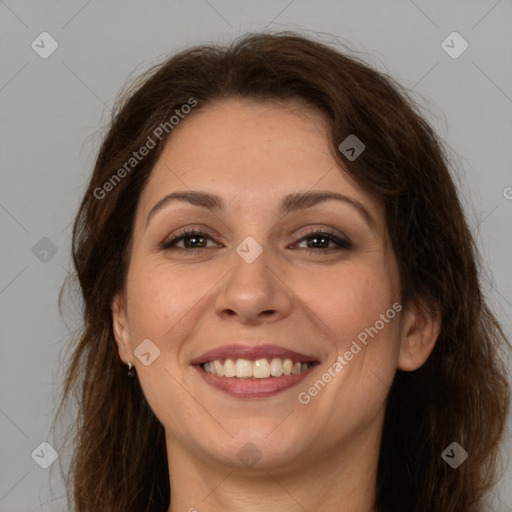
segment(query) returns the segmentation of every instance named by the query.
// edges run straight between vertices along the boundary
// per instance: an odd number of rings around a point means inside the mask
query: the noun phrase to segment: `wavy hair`
[[[484,496],[498,480],[499,449],[511,398],[503,354],[511,346],[482,294],[480,259],[457,192],[444,146],[405,89],[385,74],[375,70],[348,52],[293,32],[249,34],[226,46],[204,45],[181,51],[146,72],[119,96],[74,224],[72,251],[76,279],[82,300],[83,325],[70,346],[62,395],[56,418],[73,396],[77,406],[73,435],[74,448],[66,483],[69,502],[77,512],[163,512],[171,503],[164,429],[148,405],[137,377],[130,379],[118,355],[112,327],[111,302],[124,285],[129,261],[134,217],[140,194],[172,130],[164,134],[149,154],[110,188],[106,197],[98,199],[98,193],[157,128],[193,97],[197,102],[194,112],[224,98],[235,97],[265,101],[298,100],[325,114],[333,154],[350,175],[385,206],[386,222],[399,268],[402,305],[417,301],[442,317],[441,331],[434,349],[424,366],[413,372],[397,371],[388,398],[377,475],[377,508],[379,512],[473,512],[479,510]],[[337,146],[352,132],[366,144],[366,150],[354,161],[343,160]],[[441,453],[455,440],[469,453],[469,459],[455,470],[442,460]]]

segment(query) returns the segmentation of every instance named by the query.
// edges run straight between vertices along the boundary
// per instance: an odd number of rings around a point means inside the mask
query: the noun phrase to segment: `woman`
[[[481,294],[475,245],[465,219],[440,141],[398,84],[344,53],[293,33],[248,35],[227,48],[205,46],[184,51],[151,70],[119,101],[74,225],[73,257],[84,303],[84,327],[68,366],[62,406],[71,395],[78,396],[79,420],[68,488],[76,511],[298,511],[475,512],[496,479],[497,456],[509,403],[509,391],[500,351],[509,344]]]

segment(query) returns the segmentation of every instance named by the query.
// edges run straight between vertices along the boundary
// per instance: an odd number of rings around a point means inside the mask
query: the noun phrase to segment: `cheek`
[[[318,267],[313,271],[303,269],[287,270],[282,277],[292,292],[291,301],[295,301],[294,309],[302,309],[322,332],[321,338],[336,343],[341,349],[365,329],[373,325],[391,306],[395,298],[393,293],[392,272],[384,263],[375,260],[367,263],[349,263],[342,265]],[[196,318],[199,313],[204,314],[212,305],[210,293],[215,294],[215,286],[222,272],[218,267],[170,268],[168,263],[144,262],[133,260],[128,277],[129,310],[132,332],[139,338],[153,338],[162,342],[178,335],[189,323],[187,317]],[[291,293],[285,289],[282,293]],[[295,296],[301,300],[296,301]]]
[[[163,271],[162,265],[143,264],[136,259],[132,259],[127,281],[128,311],[132,336],[132,346],[135,347],[142,339],[149,338],[163,350],[165,336],[174,324],[183,316],[188,302],[187,298],[193,294],[191,287],[185,286],[178,273],[173,276],[168,272]]]
[[[127,284],[128,306],[131,334],[131,345],[134,350],[143,339],[149,338],[159,349],[164,356],[157,361],[158,366],[174,369],[179,365],[184,363],[182,347],[187,346],[187,340],[196,333],[199,321],[211,313],[212,307],[211,297],[219,283],[219,276],[223,275],[218,267],[208,267],[194,266],[180,267],[161,262],[153,263],[150,258],[132,261]]]
[[[161,264],[150,265],[147,259],[143,262],[133,258],[127,280],[128,310],[132,349],[137,358],[138,347],[145,346],[150,353],[151,361],[150,365],[138,364],[137,374],[146,399],[154,413],[166,427],[185,436],[187,432],[186,426],[198,419],[192,416],[189,394],[181,391],[179,370],[180,350],[182,344],[189,334],[194,314],[194,308],[203,294],[181,272],[172,272]],[[151,344],[142,345],[143,340],[149,340]],[[170,412],[180,410],[179,417]]]
[[[384,263],[375,262],[369,265],[361,264],[348,265],[334,272],[316,274],[315,280],[309,280],[309,288],[304,282],[301,295],[309,310],[313,312],[318,326],[330,344],[331,352],[327,366],[330,373],[325,379],[332,378],[333,384],[330,388],[331,400],[340,401],[348,406],[356,404],[360,413],[364,410],[370,415],[381,406],[395,374],[398,358],[400,334],[399,311],[401,307],[396,290],[393,270]]]
[[[300,293],[310,310],[316,314],[316,324],[321,328],[327,325],[331,351],[322,372],[300,386],[298,399],[310,416],[316,417],[323,424],[322,431],[326,439],[339,439],[345,441],[352,436],[357,436],[373,423],[376,417],[381,414],[396,371],[399,341],[399,298],[394,292],[396,283],[392,280],[393,274],[384,270],[376,261],[373,265],[352,265],[328,274],[317,273],[314,281],[315,285],[307,288],[305,282]]]
[[[380,319],[398,298],[394,292],[395,287],[392,279],[393,275],[391,271],[378,262],[368,265],[351,265],[341,266],[335,270],[331,269],[326,269],[308,276],[299,276],[293,289],[298,291],[300,297],[316,317],[316,323],[324,325],[327,336],[336,341],[338,350],[345,350],[346,346],[362,332],[379,321],[378,327],[385,331],[389,331],[389,326],[394,322],[386,322],[386,327],[382,328]],[[394,318],[394,312],[390,312]]]

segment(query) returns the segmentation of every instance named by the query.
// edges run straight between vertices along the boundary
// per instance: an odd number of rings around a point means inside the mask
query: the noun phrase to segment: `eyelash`
[[[337,244],[339,248],[329,249],[320,249],[306,248],[305,250],[310,253],[316,253],[327,254],[333,251],[348,250],[352,249],[353,247],[352,243],[348,240],[344,240],[333,233],[319,229],[315,229],[306,233],[298,242],[302,241],[305,239],[320,235]],[[174,249],[195,253],[195,252],[207,249],[206,247],[202,248],[187,248],[175,247],[176,243],[190,237],[198,236],[211,239],[209,235],[201,231],[189,228],[184,230],[176,235],[175,237],[166,240],[162,243],[160,248],[163,250]]]

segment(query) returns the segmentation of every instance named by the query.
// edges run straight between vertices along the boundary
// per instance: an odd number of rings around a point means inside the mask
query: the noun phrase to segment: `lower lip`
[[[296,385],[303,380],[316,365],[311,366],[304,372],[298,374],[278,377],[271,377],[264,379],[244,379],[223,377],[207,373],[200,365],[194,365],[201,376],[209,385],[234,397],[241,398],[262,398],[274,396]]]

